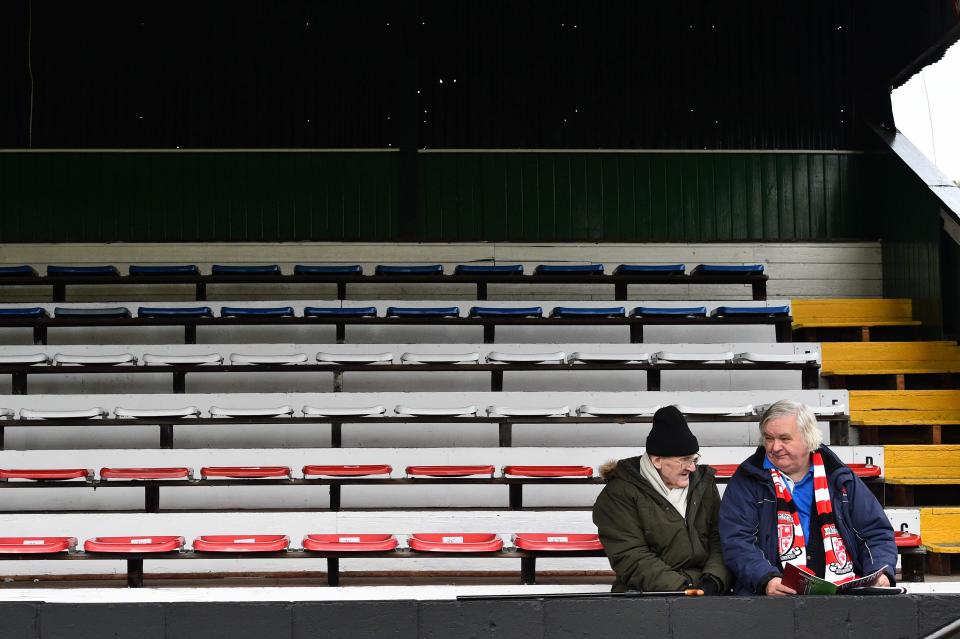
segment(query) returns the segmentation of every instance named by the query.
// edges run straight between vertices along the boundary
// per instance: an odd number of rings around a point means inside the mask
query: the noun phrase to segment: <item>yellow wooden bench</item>
[[[899,506],[914,506],[918,496],[924,497],[923,501],[948,505],[960,505],[960,460],[960,445],[886,445],[884,449],[884,457],[883,470],[887,501]],[[957,540],[960,541],[960,530],[957,530]]]
[[[880,432],[885,430],[897,433],[906,430],[917,431],[922,441],[908,440],[917,443],[941,444],[942,440],[942,427],[960,425],[960,390],[878,391],[849,391],[851,425],[859,428],[861,444],[881,444]]]
[[[845,377],[889,375],[895,376],[895,389],[905,390],[904,375],[933,374],[949,376],[960,371],[960,349],[955,341],[924,341],[920,342],[826,342],[822,344],[822,359],[821,374],[833,387],[844,387]],[[953,382],[946,378],[945,382],[948,388]]]
[[[960,508],[920,508],[921,526],[920,528],[924,546],[928,549],[927,562],[928,572],[939,575],[951,575],[951,560],[960,554]]]
[[[872,328],[883,327],[916,327],[922,323],[912,318],[912,301],[908,299],[800,299],[791,301],[791,314],[793,318],[793,329],[816,342],[818,329],[859,329],[860,339],[865,342],[870,341]]]

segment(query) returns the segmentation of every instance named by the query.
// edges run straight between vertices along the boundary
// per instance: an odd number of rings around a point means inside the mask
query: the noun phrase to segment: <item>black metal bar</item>
[[[335,421],[331,421],[331,447],[336,448],[342,448],[342,422]]]
[[[48,333],[47,326],[43,323],[39,323],[33,327],[33,341],[34,345],[47,345]]]
[[[628,299],[627,294],[628,285],[627,282],[619,281],[614,284],[615,300],[620,301]]]
[[[635,323],[630,325],[630,343],[643,343],[644,337],[644,329],[643,325],[639,323]]]
[[[819,369],[814,367],[807,367],[802,370],[802,377],[801,384],[803,389],[817,389],[819,386]]]
[[[163,449],[172,449],[174,436],[173,429],[173,424],[160,424],[160,447]]]
[[[842,421],[835,421],[830,423],[830,445],[849,445],[849,420]]]
[[[647,391],[661,391],[661,370],[657,369],[652,369],[647,371]]]
[[[172,374],[172,392],[176,394],[185,394],[186,376],[186,371],[174,371]]]
[[[523,492],[522,494],[523,485],[519,483],[514,483],[509,485],[509,506],[510,510],[522,510],[523,506]]]
[[[159,485],[148,485],[144,487],[145,493],[145,512],[151,513],[155,513],[159,512],[160,493],[160,489]]]
[[[337,483],[331,483],[329,487],[329,509],[334,512],[340,511],[341,506],[341,485]]]
[[[776,342],[792,342],[792,325],[790,321],[779,321],[775,324]]]
[[[477,300],[488,300],[488,286],[486,282],[482,282],[478,281],[476,284],[476,290]]]
[[[346,324],[341,322],[335,324],[335,340],[337,344],[341,344],[345,343],[345,332]]]
[[[338,370],[333,372],[333,392],[343,392],[343,370]]]
[[[28,394],[27,373],[23,372],[12,373],[11,378],[12,394],[17,395],[24,395]]]
[[[532,585],[536,583],[536,556],[527,556],[521,557],[521,583],[524,585]]]
[[[4,450],[5,448],[5,429],[1,424],[0,426],[0,450]]]
[[[196,301],[207,301],[207,291],[205,282],[197,282],[195,286],[195,297]]]
[[[197,344],[197,324],[184,324],[184,344]]]
[[[340,579],[339,570],[339,558],[331,557],[327,559],[327,582],[328,586],[333,587],[339,586]]]
[[[131,588],[142,588],[144,584],[143,559],[127,559],[127,586]]]
[[[495,324],[491,323],[487,323],[483,325],[483,343],[488,344],[495,342]]]
[[[66,302],[66,284],[59,282],[52,285],[52,302]]]
[[[766,280],[761,281],[752,283],[752,294],[753,300],[758,301],[764,301],[767,299],[766,288]]]
[[[498,424],[499,434],[499,447],[512,447],[512,424],[508,422],[502,422]]]
[[[504,375],[502,370],[491,370],[491,392],[503,392],[503,383]]]
[[[347,295],[346,290],[347,283],[344,281],[340,281],[342,282],[337,282],[337,299],[341,301],[346,300]]]

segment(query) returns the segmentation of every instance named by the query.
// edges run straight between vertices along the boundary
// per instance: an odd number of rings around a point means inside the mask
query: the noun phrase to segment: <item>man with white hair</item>
[[[839,584],[882,569],[884,573],[876,585],[885,586],[894,584],[897,552],[891,525],[878,501],[863,483],[822,441],[822,435],[814,414],[804,405],[787,399],[771,404],[760,419],[762,446],[738,467],[723,496],[718,520],[724,561],[737,579],[735,593],[743,595],[788,595],[797,593],[781,583],[784,565],[789,564],[809,570],[832,583]]]

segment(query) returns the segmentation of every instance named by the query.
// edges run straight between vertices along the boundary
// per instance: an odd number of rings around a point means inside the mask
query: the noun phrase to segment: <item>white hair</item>
[[[817,423],[816,417],[806,404],[784,399],[776,402],[767,407],[760,419],[759,428],[762,435],[765,424],[769,421],[785,417],[796,417],[796,423],[801,437],[811,453],[819,448],[822,443],[822,433]]]

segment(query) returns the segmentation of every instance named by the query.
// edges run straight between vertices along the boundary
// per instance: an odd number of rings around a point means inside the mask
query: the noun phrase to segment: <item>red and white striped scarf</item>
[[[814,491],[818,519],[821,529],[825,559],[825,579],[834,584],[841,584],[856,578],[851,560],[836,526],[833,514],[828,482],[822,458],[819,452],[814,452],[812,456]],[[779,469],[770,469],[777,496],[777,526],[779,558],[782,564],[792,564],[800,568],[806,568],[806,546],[800,518],[787,485]]]

